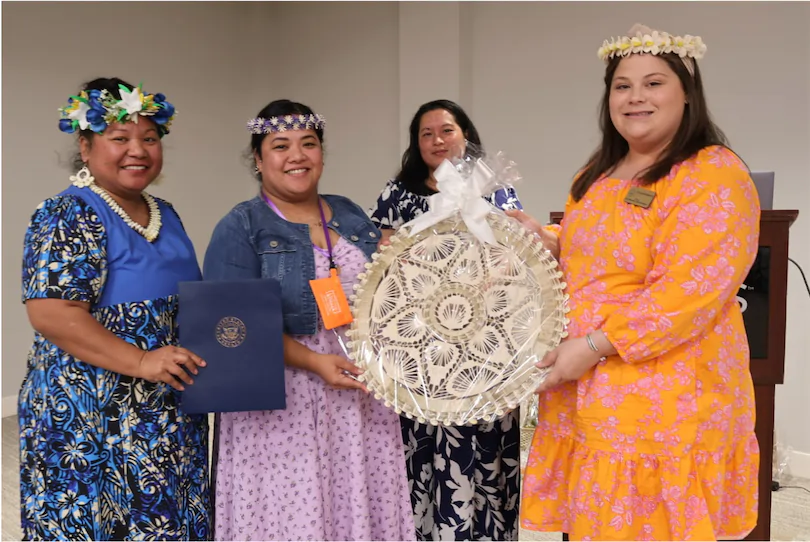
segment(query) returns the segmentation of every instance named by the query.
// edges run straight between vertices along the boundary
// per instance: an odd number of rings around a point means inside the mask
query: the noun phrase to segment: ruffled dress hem
[[[681,457],[641,453],[629,453],[596,449],[571,437],[560,438],[539,428],[535,432],[523,482],[521,506],[521,528],[534,531],[560,531],[568,533],[571,540],[696,540],[741,539],[753,530],[757,522],[758,496],[758,445],[754,432],[737,440],[732,447],[714,450],[696,448]],[[536,450],[544,450],[547,455],[542,458]]]

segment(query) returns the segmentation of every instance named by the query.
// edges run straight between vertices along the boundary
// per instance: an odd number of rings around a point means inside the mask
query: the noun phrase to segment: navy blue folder
[[[182,409],[188,413],[232,412],[286,409],[283,350],[283,328],[280,283],[266,279],[247,279],[249,280],[180,282],[179,287],[179,301],[178,318],[180,345],[203,358],[207,363],[194,378],[194,385],[186,386],[181,399]]]

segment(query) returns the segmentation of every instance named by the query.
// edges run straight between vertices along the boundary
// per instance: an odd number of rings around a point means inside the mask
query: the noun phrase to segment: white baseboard
[[[810,479],[810,453],[792,450],[789,457],[788,470],[790,475],[806,479]]]
[[[17,413],[18,397],[16,394],[11,396],[6,396],[2,398],[2,416],[3,418],[16,415]]]

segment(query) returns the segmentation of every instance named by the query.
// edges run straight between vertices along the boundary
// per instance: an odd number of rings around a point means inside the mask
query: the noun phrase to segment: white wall
[[[321,183],[321,191],[328,193],[339,193],[360,202],[368,201],[370,192],[378,191],[389,176],[393,175],[399,158],[398,69],[398,7],[396,3],[284,2],[274,4],[266,25],[272,24],[273,39],[265,39],[263,64],[261,68],[269,78],[265,88],[269,89],[252,115],[272,99],[287,98],[305,103],[326,117],[325,145],[326,150],[324,174]],[[306,37],[301,36],[305,27]]]
[[[58,110],[84,81],[101,76],[118,76],[134,84],[142,82],[147,91],[164,93],[177,109],[177,118],[165,143],[165,162],[162,182],[152,190],[175,204],[200,255],[205,248],[215,219],[223,215],[233,204],[252,195],[254,186],[238,155],[249,141],[243,123],[257,107],[257,97],[251,95],[255,42],[244,30],[254,8],[252,3],[26,3],[3,5],[3,88],[2,315],[2,397],[15,396],[24,375],[26,354],[33,336],[20,298],[22,241],[29,218],[40,201],[68,187],[75,139],[57,130]],[[3,400],[3,414],[13,401]]]
[[[56,110],[79,83],[98,74],[115,74],[166,94],[180,111],[172,134],[166,138],[165,181],[153,191],[176,204],[201,257],[215,222],[235,203],[253,195],[255,188],[240,157],[248,142],[243,122],[271,100],[284,97],[305,102],[328,118],[324,191],[346,194],[365,207],[373,203],[384,181],[395,172],[407,138],[406,125],[418,105],[434,98],[456,99],[470,112],[488,148],[504,150],[519,164],[526,180],[519,190],[526,208],[540,217],[562,209],[572,174],[597,143],[596,113],[604,70],[595,53],[604,38],[623,33],[636,21],[676,33],[701,34],[709,49],[701,65],[712,114],[751,168],[777,171],[775,207],[799,209],[800,217],[791,230],[791,257],[810,270],[810,3],[545,3],[535,2],[283,3],[116,3],[99,10],[96,3],[8,3],[3,10],[3,265],[3,397],[13,399],[24,373],[24,358],[32,335],[19,300],[20,246],[27,220],[37,203],[67,185],[68,170],[58,165],[53,149],[67,155],[72,143],[56,129]],[[780,439],[799,452],[793,456],[794,470],[810,477],[810,435],[805,418],[810,410],[810,335],[803,315],[810,312],[810,301],[795,267],[789,275],[786,383],[778,388],[776,424]],[[138,46],[162,52],[149,59]],[[124,31],[123,21],[140,32]],[[77,29],[93,28],[92,38]],[[145,6],[160,6],[158,16]]]

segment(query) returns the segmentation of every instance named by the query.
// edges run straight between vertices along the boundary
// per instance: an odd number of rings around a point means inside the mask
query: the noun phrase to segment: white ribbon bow
[[[411,236],[459,212],[469,231],[481,241],[490,244],[497,244],[494,235],[486,219],[487,214],[492,211],[492,206],[483,199],[483,195],[491,193],[495,178],[493,171],[480,160],[476,160],[469,178],[463,177],[450,161],[444,160],[434,173],[437,184],[438,192],[428,198],[429,210],[404,225],[408,227]]]

